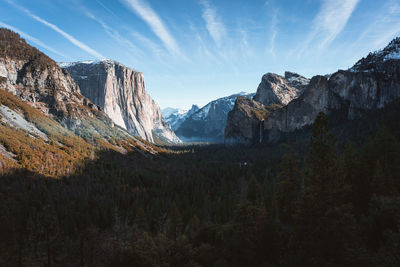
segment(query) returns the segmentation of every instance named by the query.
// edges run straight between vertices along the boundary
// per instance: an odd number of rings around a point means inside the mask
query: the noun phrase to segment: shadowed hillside
[[[21,169],[0,178],[0,261],[0,265],[111,266],[216,266],[345,266],[349,264],[367,266],[385,265],[394,267],[399,263],[397,255],[400,234],[398,220],[400,183],[398,178],[400,153],[399,138],[390,132],[398,132],[399,128],[382,128],[373,136],[364,140],[362,145],[338,145],[335,137],[329,132],[327,118],[321,113],[315,123],[306,148],[293,145],[291,149],[280,146],[268,147],[246,147],[196,146],[178,149],[157,157],[148,158],[129,153],[124,155],[112,150],[101,152],[96,159],[90,160],[74,175],[54,180]]]

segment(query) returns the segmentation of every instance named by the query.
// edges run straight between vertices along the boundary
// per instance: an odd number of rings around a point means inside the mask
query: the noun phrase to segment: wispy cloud
[[[151,50],[153,54],[160,57],[165,55],[168,52],[148,38],[141,34],[137,32],[131,31],[131,35],[137,40],[143,44],[143,45]]]
[[[99,5],[103,7],[106,11],[115,17],[119,18],[118,17],[112,10],[111,10],[106,6],[99,0],[95,0]]]
[[[191,31],[190,36],[196,40],[195,45],[196,43],[197,51],[197,56],[203,59],[207,58],[207,61],[212,62],[210,61],[214,62],[212,64],[216,63],[220,65],[221,63],[220,59],[212,52],[210,51],[209,47],[209,43],[205,42],[204,38],[202,37],[203,33],[203,31],[200,35],[199,28],[195,27],[193,23],[189,21],[189,28]]]
[[[100,53],[89,47],[85,44],[64,31],[57,26],[45,20],[34,14],[29,10],[17,4],[10,0],[6,0],[8,2],[17,8],[21,10],[29,16],[35,20],[39,22],[60,34],[70,42],[84,51],[99,59],[104,59],[105,57],[100,54]]]
[[[368,18],[369,23],[365,24],[365,30],[361,32],[360,36],[358,37],[356,41],[353,41],[349,49],[354,56],[349,58],[349,64],[351,64],[365,54],[374,50],[380,49],[387,45],[392,39],[400,34],[400,2],[397,0],[389,0],[383,5],[380,10],[375,10]]]
[[[313,21],[312,30],[306,39],[301,50],[299,54],[300,55],[306,50],[313,41],[318,41],[318,46],[317,46],[320,51],[327,47],[343,30],[356,7],[360,0],[323,0],[322,5],[317,15]]]
[[[374,17],[371,17],[371,24],[367,26],[360,36],[358,41],[364,41],[368,40],[368,42],[373,44],[375,50],[376,49],[384,45],[391,40],[395,36],[400,33],[400,2],[397,0],[390,0],[384,5],[380,11],[378,11]]]
[[[273,14],[272,16],[270,30],[270,35],[271,33],[269,48],[268,52],[274,57],[272,58],[276,58],[275,44],[276,38],[278,34],[278,10],[276,9],[274,9],[272,13]]]
[[[101,25],[105,32],[118,43],[125,46],[129,48],[136,54],[138,54],[143,55],[143,51],[140,49],[129,40],[121,36],[118,31],[117,31],[108,25],[103,21],[88,11],[86,11],[85,14],[88,17]]]
[[[9,29],[17,33],[23,38],[53,53],[65,58],[69,59],[71,58],[67,56],[53,48],[45,44],[41,41],[34,37],[33,37],[17,28],[7,24],[0,22],[0,27],[8,28]]]
[[[159,16],[151,7],[147,2],[140,0],[120,0],[132,11],[144,20],[152,30],[164,44],[166,48],[171,54],[175,55],[182,56],[182,53],[176,41],[170,33],[162,20]]]
[[[210,3],[206,0],[200,0],[200,3],[203,7],[203,11],[202,16],[206,24],[206,27],[210,35],[218,47],[221,47],[224,39],[227,35],[227,31],[225,26],[218,15],[216,9],[210,5]]]
[[[239,29],[239,33],[241,37],[240,40],[240,45],[242,50],[246,52],[250,52],[249,51],[248,36],[246,30],[242,29]]]

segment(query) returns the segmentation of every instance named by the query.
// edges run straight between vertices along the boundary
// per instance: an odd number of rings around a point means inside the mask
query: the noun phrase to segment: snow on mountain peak
[[[101,62],[103,61],[97,60],[85,60],[87,61],[70,62],[58,62],[59,67],[64,68],[66,68],[74,66],[80,64],[96,64]]]
[[[385,48],[369,54],[368,56],[361,59],[351,68],[348,70],[352,72],[363,71],[370,71],[375,68],[375,63],[381,62],[385,62],[389,60],[400,60],[400,37],[396,37],[398,38],[393,39]]]
[[[231,95],[224,97],[220,98],[210,102],[191,116],[195,120],[201,120],[207,117],[209,112],[211,111],[209,110],[213,108],[217,105],[221,105],[226,107],[224,108],[229,111],[232,110],[235,103],[237,97],[239,96],[243,96],[248,97],[250,98],[254,96],[254,93],[243,92],[239,92],[241,93]]]
[[[194,113],[200,109],[197,105],[192,105],[191,109],[190,110],[186,110],[177,108],[172,108],[168,107],[163,109],[162,111],[162,115],[165,121],[170,125],[173,130],[176,130],[186,118],[190,116]]]

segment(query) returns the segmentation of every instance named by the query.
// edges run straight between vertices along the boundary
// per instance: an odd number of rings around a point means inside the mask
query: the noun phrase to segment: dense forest
[[[152,157],[135,154],[123,155],[113,151],[104,151],[95,159],[88,160],[75,174],[59,178],[51,178],[20,169],[3,176],[0,181],[0,266],[400,266],[400,146],[398,128],[382,126],[371,136],[353,144],[336,138],[330,131],[327,117],[320,112],[311,130],[307,143],[302,145],[250,146],[227,147],[221,146],[196,146],[175,148]]]

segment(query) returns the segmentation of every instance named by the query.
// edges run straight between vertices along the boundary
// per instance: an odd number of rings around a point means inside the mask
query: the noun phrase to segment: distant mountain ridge
[[[224,136],[224,131],[228,113],[233,107],[237,97],[241,96],[246,97],[253,97],[255,93],[240,92],[242,93],[235,94],[225,97],[220,98],[210,102],[198,110],[196,106],[192,106],[192,110],[186,114],[188,114],[175,130],[176,134],[184,141],[217,142],[223,142]]]
[[[185,120],[186,119],[194,113],[200,109],[197,105],[192,105],[191,109],[190,110],[186,110],[174,108],[166,108],[162,110],[162,115],[166,122],[170,125],[172,130],[176,131]]]

